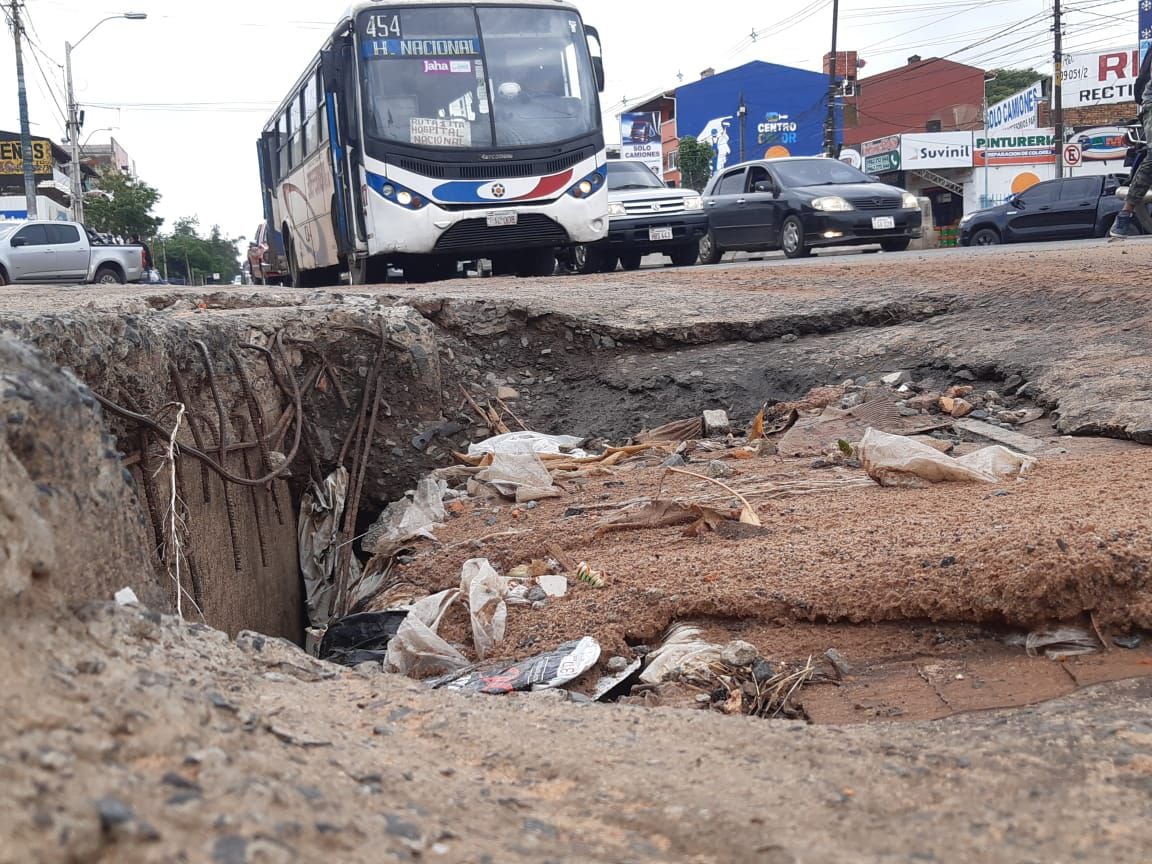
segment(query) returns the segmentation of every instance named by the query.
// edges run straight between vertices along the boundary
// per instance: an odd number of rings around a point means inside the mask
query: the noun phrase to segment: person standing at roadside
[[[1110,238],[1120,240],[1140,233],[1134,222],[1135,207],[1140,206],[1147,206],[1144,202],[1145,196],[1152,184],[1152,155],[1146,152],[1143,160],[1130,179],[1128,192],[1122,210],[1117,216],[1109,233]],[[1144,131],[1145,143],[1152,143],[1152,48],[1145,53],[1133,91],[1140,108],[1139,119]]]
[[[151,252],[148,246],[139,235],[132,235],[130,242],[133,245],[139,245],[143,251],[143,263],[146,274],[150,274],[154,268],[154,264]]]

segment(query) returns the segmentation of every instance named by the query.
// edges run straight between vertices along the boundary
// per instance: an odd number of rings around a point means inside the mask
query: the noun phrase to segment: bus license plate
[[[872,217],[872,226],[874,230],[895,229],[895,221],[894,217]]]
[[[515,212],[501,212],[497,213],[487,213],[487,227],[496,227],[513,226],[518,224],[518,214]]]
[[[649,241],[664,241],[673,239],[673,229],[670,227],[654,227],[649,229]]]

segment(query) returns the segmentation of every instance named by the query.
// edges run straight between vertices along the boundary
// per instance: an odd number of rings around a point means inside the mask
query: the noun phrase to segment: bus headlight
[[[396,199],[398,203],[404,206],[408,206],[412,203],[413,195],[407,191],[402,191],[397,194]]]
[[[585,198],[590,196],[603,187],[606,177],[606,169],[600,168],[578,181],[568,189],[568,194],[575,198]]]
[[[385,184],[381,189],[381,194],[385,197],[390,198],[395,195],[395,187],[390,184]]]
[[[428,200],[418,193],[408,189],[403,186],[380,175],[369,173],[367,177],[367,186],[385,199],[408,210],[420,210],[429,204]]]

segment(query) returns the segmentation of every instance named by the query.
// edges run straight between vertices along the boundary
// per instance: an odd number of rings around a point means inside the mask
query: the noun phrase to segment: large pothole
[[[350,496],[331,555],[370,563],[357,540],[387,504],[502,424],[616,443],[664,422],[723,407],[743,430],[762,405],[799,400],[814,386],[870,377],[829,398],[866,401],[879,373],[904,369],[915,384],[894,407],[910,417],[944,395],[952,384],[973,388],[979,423],[1055,404],[1014,370],[891,339],[884,325],[924,322],[948,306],[937,299],[783,318],[752,325],[697,325],[646,337],[570,319],[447,303],[416,310],[324,295],[325,304],[291,306],[210,298],[159,304],[168,311],[8,318],[6,325],[58,364],[73,369],[106,403],[108,421],[138,493],[161,589],[175,607],[178,576],[182,609],[232,633],[249,628],[301,641],[306,619],[296,532],[301,496],[342,464],[349,472]],[[962,484],[895,491],[857,483],[859,469],[823,451],[764,449],[714,470],[729,487],[765,489],[758,531],[724,529],[686,538],[678,527],[601,534],[601,519],[630,500],[671,496],[723,506],[731,496],[699,480],[666,474],[662,458],[631,460],[562,479],[561,497],[522,507],[487,497],[465,497],[467,477],[456,477],[461,496],[437,543],[417,542],[387,563],[382,588],[405,583],[426,594],[458,584],[464,561],[485,556],[502,572],[556,558],[606,574],[603,587],[574,581],[565,597],[511,612],[500,658],[513,659],[592,634],[611,657],[629,662],[677,621],[724,621],[727,635],[802,632],[849,657],[856,680],[831,682],[804,711],[813,720],[935,716],[1056,696],[1083,683],[1143,673],[1144,653],[1108,653],[1110,635],[1152,625],[1145,584],[1149,539],[1131,466],[1149,457],[1119,443],[1097,450],[1053,442],[1050,418],[1023,432],[1042,434],[1049,451],[1035,476],[1000,490]],[[928,650],[916,641],[938,621],[947,641],[966,627],[1033,627],[1085,617],[1105,632],[1100,655],[1078,667],[1030,658],[979,635],[963,650]],[[687,451],[686,468],[706,474],[733,446]],[[782,648],[765,635],[757,648],[776,662],[800,663],[805,651]],[[908,643],[899,650],[855,649],[886,634]],[[1041,685],[1000,686],[1026,663]],[[628,697],[674,704],[670,694]]]

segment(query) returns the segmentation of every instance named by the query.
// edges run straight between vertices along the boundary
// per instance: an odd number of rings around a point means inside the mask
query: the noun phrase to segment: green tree
[[[243,238],[227,238],[217,224],[213,226],[205,237],[201,235],[198,220],[193,217],[183,217],[176,222],[171,233],[158,235],[151,245],[154,261],[159,270],[173,280],[182,280],[189,284],[202,284],[211,280],[214,274],[219,273],[221,281],[229,281],[240,269],[236,244]]]
[[[995,76],[995,80],[989,80],[986,84],[986,98],[989,105],[995,104],[1027,88],[1038,81],[1042,81],[1047,76],[1031,68],[1025,69],[1001,69],[991,70],[986,73],[988,77]]]
[[[154,235],[164,220],[150,213],[160,198],[159,191],[144,182],[113,170],[107,170],[101,174],[98,191],[85,197],[85,213],[87,225],[98,231],[127,238],[133,235],[145,237]]]
[[[693,137],[681,137],[678,142],[678,162],[681,175],[681,187],[702,191],[711,177],[714,154],[711,146]]]

